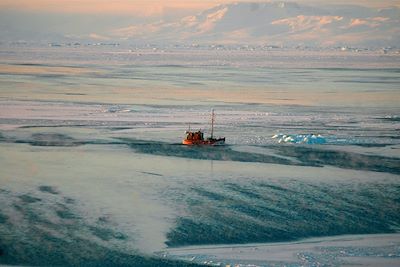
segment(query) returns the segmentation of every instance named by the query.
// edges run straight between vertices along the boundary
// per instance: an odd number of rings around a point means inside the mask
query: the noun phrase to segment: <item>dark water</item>
[[[290,241],[308,237],[353,234],[391,233],[397,231],[393,228],[399,223],[399,199],[398,194],[400,187],[394,184],[385,185],[362,186],[345,183],[334,186],[309,184],[288,179],[278,182],[244,183],[225,183],[209,188],[193,188],[187,195],[182,196],[190,205],[191,216],[180,218],[176,228],[168,234],[169,239],[168,244],[174,246],[197,244],[212,244]],[[244,180],[252,178],[243,177]]]
[[[148,256],[140,255],[141,253],[124,252],[115,247],[103,244],[114,240],[122,241],[128,238],[122,233],[113,231],[107,227],[107,217],[100,217],[95,225],[87,225],[83,223],[79,215],[74,213],[75,200],[64,196],[51,186],[42,186],[36,188],[35,197],[28,194],[17,195],[5,190],[0,190],[0,197],[2,205],[0,216],[0,254],[1,264],[39,266],[163,266],[198,266],[195,264],[183,263],[171,260],[155,259]],[[102,241],[103,245],[90,240],[88,236]],[[13,209],[12,216],[7,215],[11,206]],[[54,213],[52,219],[49,219],[49,213]]]

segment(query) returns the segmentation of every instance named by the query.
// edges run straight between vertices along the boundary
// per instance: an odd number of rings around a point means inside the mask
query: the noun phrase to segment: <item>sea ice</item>
[[[319,134],[315,135],[316,134],[294,134],[290,135],[282,134],[277,134],[271,137],[274,139],[277,139],[278,143],[282,143],[311,144],[324,144],[327,142],[326,138]]]

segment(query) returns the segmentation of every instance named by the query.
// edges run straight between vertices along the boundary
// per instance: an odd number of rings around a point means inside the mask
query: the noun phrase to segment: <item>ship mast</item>
[[[214,109],[212,109],[211,124],[211,138],[213,138],[213,134],[214,122],[215,117],[214,113]]]

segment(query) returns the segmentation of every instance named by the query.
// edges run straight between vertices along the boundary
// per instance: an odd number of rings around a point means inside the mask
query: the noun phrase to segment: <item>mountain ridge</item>
[[[239,2],[219,5],[191,16],[187,16],[179,20],[170,22],[160,21],[146,24],[132,25],[126,27],[115,29],[108,33],[109,38],[135,42],[172,43],[193,43],[208,44],[212,43],[231,44],[247,43],[258,44],[326,46],[339,45],[390,46],[400,43],[400,9],[396,7],[379,9],[353,5],[326,5],[325,7],[306,5],[291,2],[275,1],[267,2]]]

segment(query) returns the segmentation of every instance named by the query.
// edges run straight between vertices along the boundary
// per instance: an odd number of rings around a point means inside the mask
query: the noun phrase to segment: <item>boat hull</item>
[[[197,140],[192,140],[184,139],[182,142],[183,145],[187,145],[191,146],[196,145],[209,145],[207,146],[221,145],[225,144],[225,138],[217,138],[219,139],[215,139]]]

